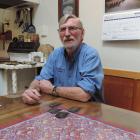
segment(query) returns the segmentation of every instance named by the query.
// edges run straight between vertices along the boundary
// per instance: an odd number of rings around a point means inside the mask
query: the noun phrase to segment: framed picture
[[[78,18],[79,14],[79,0],[58,0],[58,21],[63,15],[68,14],[73,14],[77,16]]]

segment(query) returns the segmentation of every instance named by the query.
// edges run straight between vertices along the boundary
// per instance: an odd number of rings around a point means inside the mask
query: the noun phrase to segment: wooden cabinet
[[[133,80],[129,79],[126,79],[117,77],[109,76],[105,76],[104,86],[105,98],[106,103],[111,105],[123,108],[130,109],[132,108],[132,105],[133,101],[132,103],[133,96],[134,84]]]
[[[118,107],[135,111],[140,112],[140,80],[138,79],[129,78],[111,75],[105,75],[104,84],[104,92],[105,100],[106,104],[107,104]]]
[[[135,83],[134,89],[133,102],[132,110],[139,112],[140,112],[140,80],[136,80]]]

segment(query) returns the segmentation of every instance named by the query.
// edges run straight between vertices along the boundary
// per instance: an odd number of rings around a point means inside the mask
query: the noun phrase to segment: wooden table
[[[48,104],[49,104],[52,102],[58,102],[63,103],[60,105],[66,109],[67,109],[74,106],[81,107],[81,109],[79,112],[79,113],[84,115],[88,115],[96,119],[106,122],[115,126],[118,126],[126,129],[133,130],[139,133],[140,133],[140,113],[138,113],[122,109],[107,105],[99,103],[90,102],[86,103],[78,102],[79,101],[69,100],[64,98],[56,97],[45,95],[46,96],[42,96],[41,103],[36,105],[27,105],[23,103],[20,97],[16,98],[2,97],[0,97],[0,127],[6,126],[9,125],[18,120],[23,120],[28,118],[28,116],[34,116],[35,114],[39,114],[47,111],[49,108]]]

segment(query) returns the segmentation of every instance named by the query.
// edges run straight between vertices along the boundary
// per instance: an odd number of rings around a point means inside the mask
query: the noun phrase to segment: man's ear
[[[82,38],[84,38],[85,32],[84,28],[83,30],[82,28]]]

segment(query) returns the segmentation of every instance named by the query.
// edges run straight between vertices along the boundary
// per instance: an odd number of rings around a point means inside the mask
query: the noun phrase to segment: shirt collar
[[[74,53],[73,61],[75,61],[79,55],[82,47],[84,43],[83,43],[79,46],[81,47],[78,47]],[[64,50],[64,55],[67,59],[67,53],[65,47]]]

